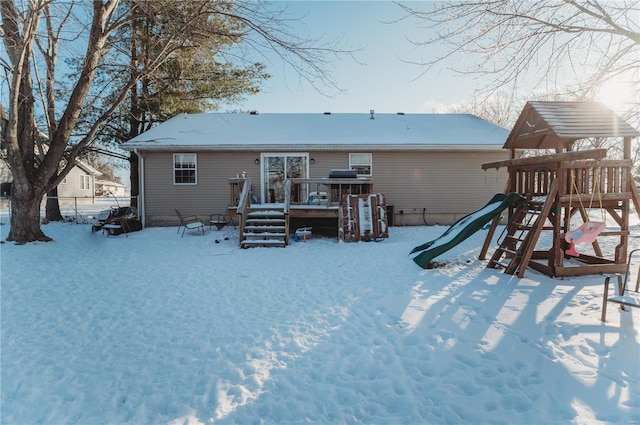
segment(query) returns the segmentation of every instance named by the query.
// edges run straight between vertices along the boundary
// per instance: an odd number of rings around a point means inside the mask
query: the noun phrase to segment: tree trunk
[[[130,191],[131,197],[130,202],[130,206],[135,207],[137,210],[139,207],[139,180],[138,159],[138,155],[133,152],[130,152],[129,162],[130,170]]]
[[[59,205],[58,193],[57,186],[51,190],[47,193],[46,208],[46,213],[45,217],[48,222],[55,221],[63,221]]]
[[[40,241],[48,242],[52,240],[43,233],[40,227],[40,205],[44,193],[37,193],[29,189],[29,186],[25,184],[16,184],[15,179],[12,187],[11,204],[10,230],[6,241],[14,241],[18,244],[24,244],[29,242]]]

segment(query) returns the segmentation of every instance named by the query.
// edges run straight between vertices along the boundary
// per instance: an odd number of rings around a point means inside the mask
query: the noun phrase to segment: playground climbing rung
[[[495,267],[499,266],[505,269],[505,273],[512,274],[516,273],[521,264],[525,251],[530,244],[531,232],[536,225],[540,225],[545,220],[538,220],[542,211],[538,204],[524,203],[519,206],[499,239],[500,243],[489,263],[488,267]],[[504,254],[512,257],[506,263],[500,261]]]
[[[551,190],[547,199],[543,206],[538,203],[525,202],[518,206],[505,230],[499,239],[500,246],[497,248],[487,266],[493,268],[499,265],[503,266],[500,261],[505,253],[512,256],[505,268],[504,273],[509,274],[514,274],[518,273],[518,277],[522,277],[532,257],[533,251],[540,233],[544,227],[545,221],[551,211],[551,207],[558,187],[557,180],[551,186]]]

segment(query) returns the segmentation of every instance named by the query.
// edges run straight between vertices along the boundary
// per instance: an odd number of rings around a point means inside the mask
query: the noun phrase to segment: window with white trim
[[[90,176],[88,175],[80,175],[80,189],[83,190],[90,190]]]
[[[372,153],[349,153],[349,169],[356,170],[356,174],[359,176],[372,176]]]
[[[174,185],[193,185],[197,184],[197,154],[193,153],[193,154],[173,154],[174,170]]]

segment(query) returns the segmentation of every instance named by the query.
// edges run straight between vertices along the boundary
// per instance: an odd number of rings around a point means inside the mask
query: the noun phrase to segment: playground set
[[[414,248],[411,254],[419,253],[412,259],[423,268],[434,258],[462,241],[491,222],[479,258],[484,260],[499,224],[501,212],[508,208],[508,221],[498,240],[498,247],[488,261],[487,267],[504,269],[505,273],[523,277],[528,267],[551,277],[576,276],[598,274],[622,274],[627,272],[630,207],[634,203],[636,212],[640,212],[640,198],[631,171],[631,140],[640,133],[602,104],[594,102],[548,102],[530,101],[525,106],[503,147],[509,150],[511,156],[507,160],[483,164],[484,170],[508,167],[509,178],[504,193],[498,198],[494,197],[485,207],[461,219],[437,239]],[[622,138],[622,159],[607,159],[607,149],[573,150],[578,139]],[[603,252],[598,241],[601,238],[618,238],[613,252]],[[526,152],[543,152],[533,157],[517,157]]]

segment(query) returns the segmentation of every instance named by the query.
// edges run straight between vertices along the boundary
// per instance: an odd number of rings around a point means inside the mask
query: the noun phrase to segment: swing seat
[[[575,247],[575,243],[571,243],[569,249],[565,251],[565,254],[571,256],[575,257],[579,257],[581,255],[577,251]]]
[[[568,232],[565,235],[565,241],[572,244],[590,242],[588,243],[594,242],[597,237],[606,227],[606,223],[602,222],[592,221],[587,221],[578,228]]]

